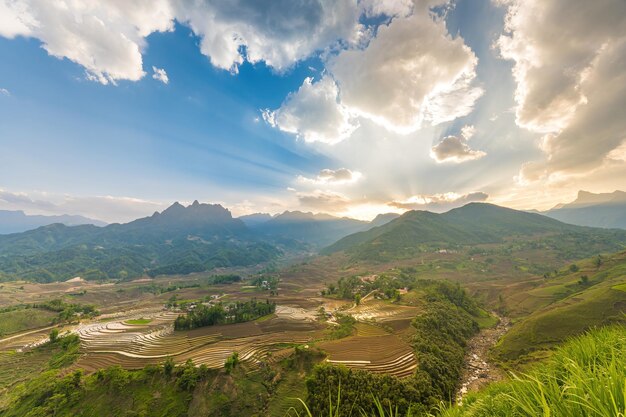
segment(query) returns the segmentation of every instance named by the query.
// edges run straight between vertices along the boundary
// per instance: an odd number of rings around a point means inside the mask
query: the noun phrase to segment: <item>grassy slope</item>
[[[617,321],[626,322],[626,291],[623,290],[626,283],[626,251],[604,259],[603,264],[597,267],[594,262],[595,258],[578,263],[580,270],[575,272],[568,271],[562,272],[555,277],[546,279],[543,284],[527,292],[531,296],[527,296],[519,302],[532,308],[539,305],[543,307],[516,323],[496,347],[494,352],[501,360],[513,360],[524,355],[535,354],[549,348],[573,335],[579,334],[592,327]],[[589,283],[584,285],[579,282],[582,276],[588,276]]]
[[[467,396],[462,406],[453,407],[440,413],[440,417],[519,416],[553,416],[588,417],[623,416],[626,410],[626,327],[617,325],[612,327],[593,330],[589,334],[573,339],[557,350],[547,362],[535,365],[527,374],[514,375],[510,381],[491,385],[486,390]]]
[[[57,318],[58,313],[44,309],[32,308],[25,308],[16,310],[0,313],[0,336],[37,328],[44,327],[52,324],[53,319]]]

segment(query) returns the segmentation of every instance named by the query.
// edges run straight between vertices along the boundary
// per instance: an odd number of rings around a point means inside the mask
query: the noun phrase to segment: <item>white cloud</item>
[[[351,112],[370,119],[390,130],[401,133],[411,133],[426,124],[434,125],[466,115],[471,111],[475,102],[483,93],[482,89],[472,85],[476,75],[477,58],[461,37],[453,38],[447,31],[445,21],[430,14],[428,7],[421,5],[410,17],[393,19],[389,25],[380,26],[376,35],[365,48],[344,50],[329,59],[327,66],[339,86],[341,101]]]
[[[473,192],[462,195],[452,192],[447,193],[428,195],[415,195],[403,200],[388,202],[389,206],[407,210],[426,210],[439,212],[444,211],[464,205],[471,202],[482,202],[487,200],[489,196],[483,192]]]
[[[93,0],[81,1],[75,0],[64,2],[28,0],[1,0],[0,12],[9,12],[2,19],[0,34],[6,37],[24,36],[35,37],[42,41],[42,46],[49,54],[58,58],[66,58],[84,67],[87,73],[87,78],[104,84],[113,83],[119,80],[129,80],[136,81],[142,78],[144,74],[142,67],[142,50],[145,45],[145,37],[153,32],[171,30],[173,22],[168,0],[143,0],[131,2],[120,0],[101,2]]]
[[[345,195],[327,190],[316,190],[310,193],[298,192],[296,195],[300,205],[309,209],[317,210],[321,210],[325,212],[337,212],[346,210],[350,203],[350,200]]]
[[[152,66],[153,72],[152,78],[156,80],[160,81],[165,84],[169,84],[169,79],[165,69],[160,69],[154,66]]]
[[[411,14],[413,10],[413,0],[359,0],[359,6],[365,11],[365,15],[369,17],[383,15],[392,17],[396,16],[405,17]]]
[[[478,98],[483,94],[482,88],[473,85],[476,75],[477,58],[461,37],[454,38],[448,33],[444,19],[430,12],[429,6],[445,3],[441,1],[428,3],[417,2],[417,6],[403,2],[373,1],[360,3],[366,14],[384,14],[395,16],[390,23],[380,25],[375,35],[371,34],[349,48],[327,56],[326,68],[328,72],[321,81],[314,83],[308,77],[297,92],[291,94],[277,111],[264,113],[265,120],[284,131],[296,134],[309,142],[318,141],[334,144],[351,136],[357,126],[355,116],[366,118],[396,133],[408,134],[428,125],[437,125],[469,114]]]
[[[334,144],[349,137],[358,126],[345,107],[337,102],[338,89],[331,76],[326,75],[320,80],[314,83],[311,77],[306,78],[298,91],[289,94],[279,109],[274,111],[266,110],[262,112],[263,117],[267,123],[283,131],[295,134],[308,142],[319,142]]]
[[[431,148],[430,156],[437,162],[450,162],[459,163],[479,159],[485,156],[485,152],[471,149],[467,142],[475,133],[475,128],[471,125],[466,125],[461,130],[461,134],[457,136],[452,135],[444,137],[441,141]]]
[[[503,57],[514,61],[513,74],[517,84],[515,95],[517,124],[533,131],[543,133],[541,148],[546,154],[546,161],[535,161],[524,166],[518,179],[525,182],[591,171],[606,164],[607,156],[625,140],[626,120],[622,112],[626,105],[626,3],[622,0],[605,0],[594,2],[583,0],[510,0],[504,2],[508,7],[506,22],[507,33],[498,40],[497,45]]]
[[[209,1],[139,0],[135,1],[117,0],[102,1],[94,0],[42,1],[36,0],[0,0],[0,36],[11,38],[18,36],[34,37],[41,40],[43,48],[52,56],[69,59],[85,68],[87,78],[104,84],[115,83],[120,80],[137,81],[145,75],[142,66],[142,52],[146,44],[146,37],[152,33],[172,30],[175,20],[191,27],[195,34],[201,37],[200,51],[209,58],[214,66],[235,72],[244,61],[255,63],[263,61],[270,67],[282,71],[300,60],[340,42],[352,44],[361,38],[363,29],[357,20],[361,11],[354,1],[304,0],[296,3],[289,0],[267,2],[233,1]]]
[[[10,39],[17,36],[28,35],[30,34],[30,27],[34,26],[36,23],[28,10],[26,3],[22,2],[4,0],[0,2],[0,36],[2,36]]]
[[[607,154],[607,159],[615,161],[622,161],[626,162],[626,139],[622,144]]]
[[[8,96],[12,96],[11,95],[10,91],[4,88],[0,88],[0,95]]]
[[[472,137],[473,137],[476,131],[475,127],[472,125],[466,125],[461,128],[461,135],[467,140],[468,140]]]
[[[252,63],[263,62],[278,70],[284,70],[297,61],[326,48],[340,40],[352,42],[358,39],[361,28],[358,22],[359,10],[355,1],[305,0],[297,2],[290,0],[282,0],[267,2],[237,0],[230,1],[178,2],[176,14],[179,20],[187,23],[202,40],[200,46],[202,53],[208,56],[214,66],[234,72],[238,72],[238,67],[246,60]]]
[[[362,176],[361,172],[351,170],[346,168],[340,168],[336,170],[328,169],[322,169],[315,178],[309,178],[302,176],[298,176],[297,180],[302,183],[334,185],[341,184],[350,184],[359,180]]]

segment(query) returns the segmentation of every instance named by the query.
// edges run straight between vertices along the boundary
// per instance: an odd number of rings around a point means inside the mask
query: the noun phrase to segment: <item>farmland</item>
[[[63,305],[93,306],[100,313],[95,317],[81,316],[54,324],[54,315],[27,327],[18,320],[11,321],[15,327],[0,338],[0,359],[18,372],[2,376],[4,402],[9,401],[11,389],[32,380],[48,368],[51,354],[47,342],[51,327],[56,327],[61,335],[76,334],[80,339],[79,353],[72,363],[61,371],[64,376],[80,369],[88,376],[117,365],[138,378],[146,367],[159,366],[169,360],[182,369],[188,361],[219,374],[233,354],[237,353],[240,366],[230,377],[234,382],[219,379],[221,383],[242,385],[267,398],[263,406],[282,416],[293,403],[289,398],[305,396],[305,380],[317,363],[394,379],[387,381],[410,381],[419,370],[420,362],[416,346],[427,347],[435,330],[422,330],[419,337],[412,322],[425,313],[432,298],[457,302],[472,312],[472,319],[482,327],[490,327],[497,322],[484,311],[494,308],[512,319],[512,329],[496,349],[498,360],[512,364],[520,353],[519,341],[527,341],[528,329],[541,329],[530,323],[541,323],[579,306],[586,311],[583,299],[600,300],[599,295],[608,294],[615,304],[624,298],[621,256],[605,257],[602,266],[596,267],[593,260],[577,261],[577,273],[570,272],[570,263],[559,262],[554,253],[525,248],[511,258],[502,246],[484,245],[476,248],[445,252],[426,252],[415,258],[381,262],[352,261],[341,253],[306,260],[269,272],[253,268],[222,269],[196,274],[150,278],[119,282],[79,281],[50,283],[6,282],[0,289],[0,299],[4,307],[41,304],[57,299]],[[202,303],[222,303],[226,305],[253,299],[276,303],[274,313],[241,323],[221,324],[187,330],[174,330],[174,321],[190,307]],[[204,398],[199,406],[203,411],[219,404],[230,407],[243,397],[239,389],[224,397]],[[355,283],[347,299],[334,294],[324,294],[330,285],[342,281]],[[306,367],[298,364],[297,350],[311,351]],[[276,283],[272,290],[259,285],[269,277]],[[492,341],[482,348],[481,360],[487,360]],[[468,289],[473,299],[459,298],[461,286]],[[587,326],[602,320],[600,316],[586,315]],[[582,274],[590,277],[586,287],[579,284]],[[246,397],[250,406],[258,407],[256,397]],[[224,280],[214,277],[235,275],[242,279]],[[548,277],[536,274],[534,270],[550,272]],[[556,341],[546,339],[544,349]],[[453,354],[458,362],[461,350]],[[490,363],[490,368],[497,372],[496,364]],[[360,294],[358,302],[352,296]],[[455,284],[436,284],[445,281]]]

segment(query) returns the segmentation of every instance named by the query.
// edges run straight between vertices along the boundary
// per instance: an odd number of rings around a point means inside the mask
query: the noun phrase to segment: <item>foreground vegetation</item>
[[[626,412],[626,327],[618,325],[595,329],[584,335],[574,338],[558,349],[548,361],[536,365],[527,373],[512,374],[509,381],[492,384],[482,391],[464,397],[462,405],[448,406],[442,401],[425,412],[423,407],[413,405],[407,408],[400,399],[394,402],[385,398],[385,392],[378,391],[379,386],[361,386],[366,403],[354,399],[346,390],[344,384],[335,386],[335,391],[330,390],[325,404],[320,404],[319,409],[305,405],[302,411],[294,409],[291,415],[314,417],[320,416],[401,417],[520,417],[541,416],[572,417],[623,417]]]
[[[513,374],[510,381],[494,384],[484,391],[467,396],[462,406],[449,408],[443,411],[439,416],[447,417],[507,416],[511,417],[536,416],[591,417],[622,416],[626,415],[626,326],[616,326],[592,330],[587,334],[574,338],[556,351],[548,361],[537,365],[527,373]]]

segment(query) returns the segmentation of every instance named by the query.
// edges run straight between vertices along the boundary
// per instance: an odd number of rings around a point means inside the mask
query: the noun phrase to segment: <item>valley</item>
[[[624,322],[626,307],[626,251],[626,232],[570,226],[540,216],[487,205],[470,205],[464,213],[460,208],[451,219],[411,213],[364,232],[352,234],[314,256],[298,248],[269,263],[227,266],[183,274],[162,274],[115,280],[75,277],[53,283],[8,279],[0,284],[0,317],[4,326],[0,344],[0,415],[7,415],[32,401],[27,387],[43,383],[43,372],[52,372],[64,378],[79,375],[83,395],[111,396],[113,379],[102,372],[116,372],[131,387],[133,378],[167,378],[163,373],[170,362],[176,376],[164,385],[179,384],[186,371],[205,391],[190,389],[179,406],[195,415],[237,415],[243,408],[257,415],[287,415],[291,407],[300,408],[296,398],[307,398],[311,407],[321,412],[326,397],[340,378],[345,400],[374,405],[356,388],[364,383],[388,387],[379,392],[405,410],[411,397],[425,410],[437,400],[470,397],[495,381],[507,380],[510,370],[526,369],[550,356],[558,344],[593,327]],[[232,323],[222,323],[175,331],[175,320],[205,306],[228,306],[252,300],[274,304],[274,312]],[[126,407],[158,415],[153,400]],[[64,412],[75,413],[80,402],[68,402]],[[70,348],[51,341],[51,331],[59,332],[57,337]],[[153,387],[151,396],[164,392]],[[374,247],[379,256],[369,256]]]

